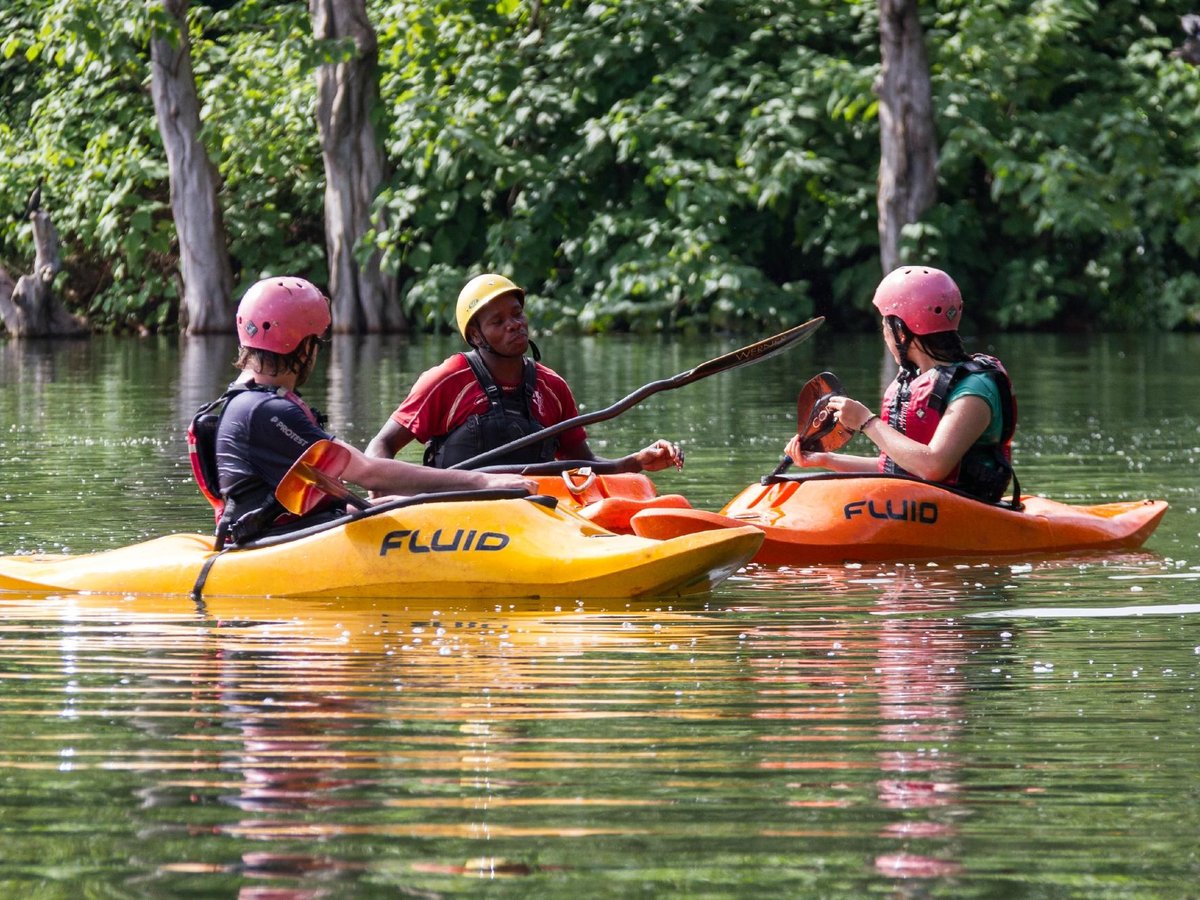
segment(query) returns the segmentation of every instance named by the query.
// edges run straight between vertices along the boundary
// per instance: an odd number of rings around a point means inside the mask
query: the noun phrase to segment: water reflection
[[[381,610],[373,603],[306,606],[292,602],[205,601],[74,595],[0,603],[6,650],[20,634],[28,660],[58,683],[62,698],[56,716],[78,720],[70,765],[135,773],[139,805],[152,820],[169,810],[177,824],[139,827],[139,836],[169,851],[182,833],[200,839],[198,855],[167,856],[159,865],[164,876],[222,873],[257,879],[340,877],[363,866],[335,852],[296,853],[296,845],[380,838],[491,841],[619,833],[620,828],[538,823],[537,809],[588,811],[639,806],[634,797],[513,797],[541,772],[610,763],[585,740],[544,741],[529,734],[530,723],[546,718],[592,721],[609,701],[572,695],[584,680],[611,680],[619,692],[643,693],[643,664],[624,675],[595,669],[585,660],[592,654],[639,655],[681,643],[706,614],[639,605],[456,607],[430,603]],[[498,852],[451,864],[440,857],[413,860],[416,871],[510,877],[531,872],[534,864]],[[150,740],[154,752],[98,747],[91,725],[109,704],[125,708],[123,721],[142,736],[127,742],[131,749]],[[120,686],[83,685],[80,672],[103,682],[121,672]],[[237,841],[238,862],[211,847]],[[215,803],[234,812],[233,818],[205,811]]]
[[[0,384],[21,384],[27,387],[27,395],[39,395],[46,385],[56,381],[60,357],[72,348],[79,346],[79,342],[0,340]]]
[[[929,878],[957,874],[962,867],[956,822],[965,812],[959,775],[959,735],[964,715],[962,696],[966,692],[965,674],[970,656],[995,640],[994,633],[979,628],[969,632],[953,621],[888,617],[880,625],[878,660],[880,717],[884,724],[879,737],[895,748],[881,751],[879,763],[883,776],[876,785],[884,808],[901,813],[899,819],[884,826],[880,835],[897,840],[896,850],[876,856],[874,863],[879,873],[898,878]],[[915,604],[923,613],[931,610],[921,588],[902,585],[881,595],[876,606],[886,614],[908,613]]]
[[[383,369],[382,363],[385,352],[400,341],[395,338],[378,335],[361,336],[338,334],[332,338],[327,369],[327,412],[331,423],[336,423],[339,428],[355,421],[356,411],[362,403],[365,392],[382,407],[386,405],[387,399],[379,396],[380,391],[375,389],[372,382]],[[391,410],[380,416],[375,423],[377,428],[383,424]],[[370,423],[362,422],[365,430]],[[395,404],[404,398],[396,397]]]
[[[787,728],[763,736],[772,748],[760,764],[767,769],[811,773],[804,781],[789,782],[789,806],[857,809],[864,818],[875,822],[882,848],[873,858],[877,873],[896,880],[947,878],[963,870],[960,822],[969,812],[961,779],[960,740],[972,661],[978,655],[993,652],[1011,640],[1011,633],[977,625],[965,627],[956,619],[966,605],[1007,603],[1007,573],[993,568],[896,566],[849,570],[837,566],[762,573],[779,588],[798,583],[821,584],[819,612],[822,622],[782,626],[768,622],[748,629],[746,641],[758,672],[760,707],[755,717],[791,722]],[[829,757],[813,759],[810,752],[792,758],[773,748],[801,746],[815,742],[828,748]],[[875,748],[872,762],[850,749],[855,743]],[[822,770],[834,776],[829,783],[819,778]],[[863,805],[878,811],[864,814]]]
[[[180,599],[0,595],[0,811],[8,825],[0,875],[13,893],[294,896],[518,890],[527,895],[595,893],[598,885],[673,896],[793,896],[1047,893],[1186,895],[1194,883],[1195,687],[1200,674],[1197,446],[1200,335],[1138,341],[1014,335],[996,347],[1017,376],[1023,419],[1017,451],[1025,486],[1068,501],[1165,495],[1174,505],[1144,552],[979,564],[747,569],[699,605],[470,605],[397,600],[388,606],[266,602],[198,608]],[[231,376],[232,342],[100,339],[66,344],[0,344],[0,552],[118,547],[151,534],[210,529],[211,517],[188,475],[182,428],[196,406],[216,396]],[[592,432],[597,449],[643,446],[645,435],[678,435],[688,444],[688,469],[663,474],[658,487],[714,509],[776,462],[804,379],[831,366],[858,397],[879,395],[878,335],[819,337],[792,354],[659,395]],[[305,394],[330,412],[338,434],[362,446],[424,369],[460,347],[457,337],[337,338]],[[592,409],[734,347],[738,342],[553,336],[542,348]]]
[[[232,336],[210,335],[182,336],[179,340],[179,370],[177,394],[178,401],[175,423],[178,428],[186,429],[197,409],[217,398],[239,373],[232,365],[237,351],[236,343]]]
[[[1073,578],[1090,593],[1138,573],[1080,560],[1051,574],[1033,566],[886,566],[750,572],[704,605],[396,602],[320,603],[73,596],[0,599],[0,649],[8,675],[0,723],[22,717],[0,757],[33,797],[40,783],[70,774],[80,808],[115,809],[122,826],[108,839],[102,823],[75,820],[95,852],[126,854],[129,831],[152,866],[154,892],[315,891],[338,895],[356,883],[443,892],[465,878],[592,883],[595,873],[630,869],[664,889],[686,883],[693,893],[736,891],[737,860],[753,861],[756,886],[795,894],[818,869],[902,892],[951,889],[976,866],[1007,865],[1022,852],[994,837],[1019,834],[1027,797],[1047,815],[1084,789],[1071,783],[1079,757],[1062,749],[1064,709],[1097,702],[1082,691],[1117,670],[1121,642],[1100,635],[1095,648],[1018,614],[1047,588]],[[1140,668],[1138,689],[1168,697],[1196,642],[1154,652],[1163,672]],[[1128,709],[1104,711],[1103,743],[1129,741],[1144,726]],[[1034,724],[1041,717],[1059,723],[1050,737]],[[46,838],[33,831],[11,850]],[[1083,655],[1097,660],[1090,683]],[[976,617],[1010,610],[1007,620]]]

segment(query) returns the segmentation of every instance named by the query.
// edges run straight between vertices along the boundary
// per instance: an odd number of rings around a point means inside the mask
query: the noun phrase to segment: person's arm
[[[899,466],[917,477],[931,481],[938,481],[946,477],[961,461],[966,452],[981,436],[991,421],[991,411],[983,397],[968,395],[949,403],[929,444],[917,442],[887,425],[862,404],[849,398],[833,397],[828,404],[845,426],[863,434]],[[845,460],[837,460],[836,471],[864,471],[857,468],[840,468]],[[805,454],[809,457],[820,456],[844,457],[840,454]],[[829,465],[813,461],[813,465]]]
[[[833,471],[843,473],[870,473],[878,470],[878,457],[870,457],[830,452],[804,452],[799,447],[799,435],[794,435],[786,446],[785,452],[795,463],[804,468],[811,467],[827,468]]]
[[[876,418],[862,431],[902,468],[918,477],[931,481],[938,481],[948,476],[961,461],[968,450],[981,436],[991,422],[991,412],[984,398],[972,395],[951,402],[946,409],[929,444],[921,444],[888,427]]]
[[[491,474],[467,470],[437,469],[394,459],[368,456],[351,445],[337,441],[351,452],[351,459],[343,474],[344,478],[377,494],[390,495],[409,495],[421,493],[464,490],[519,489],[531,494],[536,488],[536,481],[518,475]]]
[[[640,450],[617,459],[607,459],[596,455],[587,443],[585,430],[580,426],[563,433],[556,455],[558,459],[591,461],[610,464],[616,473],[638,473],[644,471],[658,471],[673,465],[682,470],[684,462],[684,454],[675,442],[660,439]],[[542,385],[557,404],[556,417],[541,422],[546,426],[577,417],[579,413],[573,394],[565,381],[551,369],[539,364],[538,370]]]
[[[582,460],[611,463],[616,473],[637,473],[645,471],[658,471],[674,465],[681,470],[684,464],[684,453],[675,443],[661,439],[637,452],[615,459],[609,460],[595,455],[585,439],[571,446],[560,446],[558,456],[563,459]]]
[[[443,436],[451,430],[448,418],[453,399],[461,389],[461,380],[464,376],[473,382],[474,378],[461,354],[454,354],[440,364],[421,373],[405,398],[384,423],[365,449],[366,456],[377,458],[394,459],[401,449],[415,440],[423,443],[437,435]]]
[[[389,418],[365,449],[365,454],[369,457],[388,459],[394,459],[398,452],[414,439],[413,432]]]

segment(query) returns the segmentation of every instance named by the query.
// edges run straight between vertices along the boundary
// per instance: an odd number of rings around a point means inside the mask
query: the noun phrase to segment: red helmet
[[[237,330],[240,346],[283,354],[292,353],[306,337],[323,335],[331,325],[330,303],[327,297],[310,281],[290,276],[278,276],[261,280],[249,288],[240,301],[237,312]]]
[[[957,330],[963,305],[960,291],[951,277],[942,270],[925,266],[903,266],[892,271],[879,283],[873,299],[873,304],[883,316],[897,316],[913,334],[920,335]]]

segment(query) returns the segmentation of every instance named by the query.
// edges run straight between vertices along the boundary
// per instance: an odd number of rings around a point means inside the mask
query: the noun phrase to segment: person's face
[[[881,320],[883,339],[886,346],[894,361],[898,364],[901,362],[899,349],[896,344],[895,338],[890,323],[885,319]]]
[[[516,295],[510,294],[493,300],[476,316],[472,327],[476,329],[487,345],[499,354],[505,356],[519,356],[524,354],[528,347],[528,328],[522,302]]]
[[[311,375],[315,367],[320,344],[320,340],[310,340],[308,343],[308,349],[303,359],[303,363],[297,375],[296,384],[297,389],[305,383]]]

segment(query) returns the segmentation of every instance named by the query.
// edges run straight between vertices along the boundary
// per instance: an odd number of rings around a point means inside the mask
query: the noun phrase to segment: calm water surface
[[[1143,551],[1090,556],[744,570],[707,598],[630,604],[397,602],[343,604],[0,593],[0,896],[376,896],[1193,896],[1200,881],[1200,511],[1200,337],[1000,337],[994,347],[1016,375],[1022,418],[1016,461],[1024,489],[1072,502],[1165,497],[1172,509]],[[0,552],[89,552],[177,530],[208,530],[212,519],[190,480],[182,437],[189,415],[231,378],[229,341],[102,340],[0,346]],[[686,445],[688,468],[656,478],[660,488],[714,509],[776,463],[794,422],[797,388],[820,369],[835,370],[851,393],[874,404],[884,379],[877,336],[822,335],[782,357],[657,396],[590,433],[597,451],[618,455],[664,435]],[[421,371],[457,346],[439,337],[418,342],[339,339],[307,395],[328,411],[339,434],[362,446]],[[543,339],[546,357],[595,408],[749,341],[663,341],[650,338]]]

